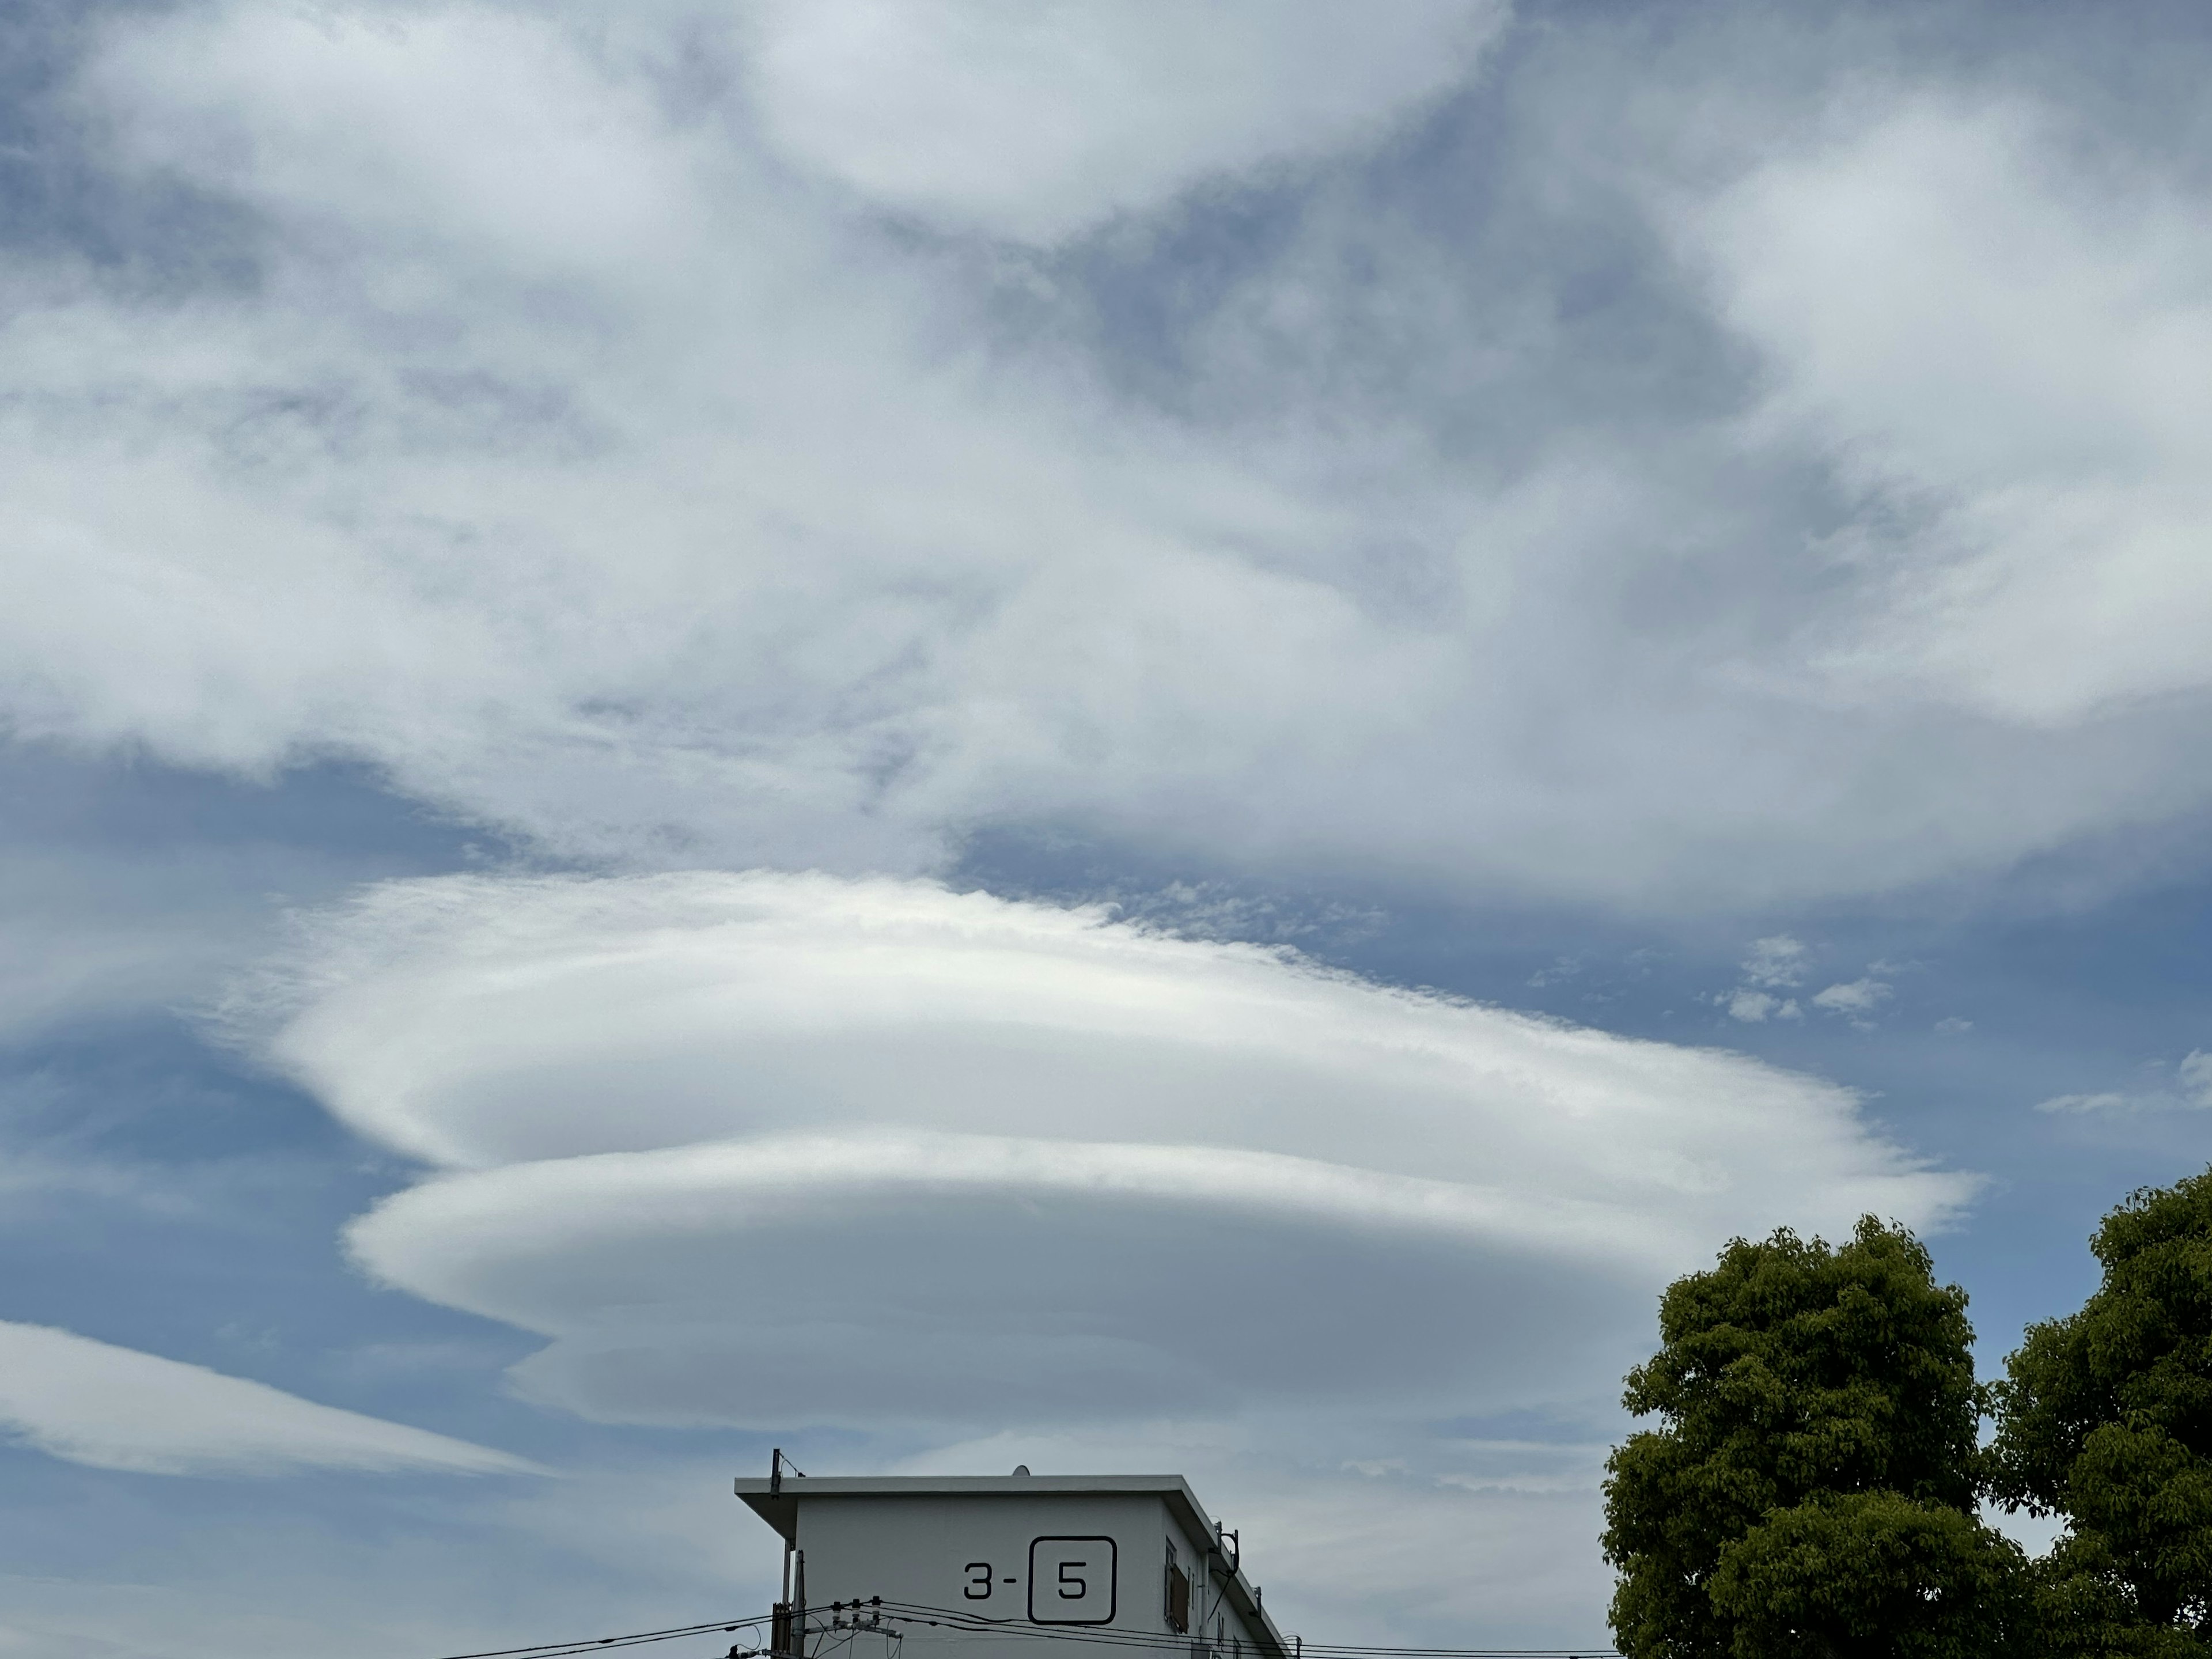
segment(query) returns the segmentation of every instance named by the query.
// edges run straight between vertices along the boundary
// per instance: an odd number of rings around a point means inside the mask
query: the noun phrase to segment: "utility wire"
[[[534,1656],[540,1659],[557,1659],[558,1656],[592,1652],[605,1649],[639,1645],[711,1632],[732,1632],[769,1623],[771,1613],[731,1621],[720,1620],[677,1627],[597,1638],[579,1638],[530,1646],[444,1656],[444,1659],[521,1659],[521,1656]]]
[[[903,1624],[921,1624],[969,1634],[1074,1643],[1176,1654],[1191,1659],[1217,1652],[1218,1647],[1203,1636],[1157,1636],[1138,1632],[1085,1629],[988,1619],[969,1610],[878,1600],[834,1603],[808,1610],[806,1636],[830,1634],[834,1626],[817,1622],[826,1615],[840,1622],[845,1611]],[[585,1638],[442,1656],[446,1659],[557,1659],[708,1634],[750,1630],[770,1622],[771,1613],[594,1638]],[[1321,1659],[1619,1659],[1612,1648],[1443,1648],[1299,1642],[1295,1652]],[[898,1634],[863,1626],[838,1628],[841,1649],[858,1633]]]
[[[1194,1650],[1212,1652],[1219,1647],[1201,1634],[1180,1637],[1034,1624],[1023,1620],[991,1619],[968,1610],[885,1601],[879,1605],[883,1616],[952,1629],[968,1633],[1073,1642],[1188,1655]],[[1604,1645],[1542,1650],[1529,1648],[1445,1648],[1342,1644],[1299,1641],[1295,1647],[1297,1656],[1311,1653],[1319,1659],[1619,1659],[1613,1649]],[[875,1612],[878,1604],[869,1602],[866,1610]]]

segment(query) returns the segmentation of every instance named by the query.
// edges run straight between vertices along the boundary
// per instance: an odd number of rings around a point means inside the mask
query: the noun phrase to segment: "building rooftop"
[[[797,1505],[801,1499],[887,1497],[1006,1497],[1034,1498],[1046,1496],[1158,1495],[1188,1535],[1215,1540],[1221,1533],[1183,1477],[1173,1474],[1073,1476],[1019,1474],[992,1477],[927,1476],[805,1476],[787,1472],[779,1478],[738,1477],[733,1483],[734,1494],[788,1542],[797,1541]],[[1286,1659],[1292,1649],[1262,1608],[1261,1591],[1241,1570],[1241,1548],[1233,1545],[1211,1569],[1230,1602],[1274,1650],[1271,1659]]]

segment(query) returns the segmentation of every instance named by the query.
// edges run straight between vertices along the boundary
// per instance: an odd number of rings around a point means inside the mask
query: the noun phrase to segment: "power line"
[[[719,1620],[683,1626],[595,1638],[579,1638],[530,1646],[444,1656],[443,1659],[520,1659],[526,1655],[537,1659],[559,1659],[559,1656],[593,1652],[606,1649],[640,1645],[712,1632],[729,1632],[754,1628],[770,1621],[771,1613],[731,1621]]]
[[[1086,1629],[986,1619],[969,1611],[878,1599],[843,1601],[810,1610],[805,1636],[827,1635],[834,1627],[844,1644],[869,1628],[843,1626],[844,1613],[944,1628],[966,1634],[1076,1643],[1179,1655],[1182,1659],[1195,1659],[1217,1652],[1217,1646],[1202,1637],[1157,1636],[1137,1632]],[[1570,1648],[1459,1648],[1331,1644],[1298,1641],[1295,1650],[1300,1659],[1310,1653],[1316,1659],[1619,1659],[1613,1648],[1600,1646]],[[731,1620],[723,1620],[664,1629],[441,1656],[444,1659],[557,1659],[713,1633],[732,1633],[770,1623],[772,1613]]]
[[[1081,1643],[1184,1655],[1216,1650],[1218,1645],[1200,1637],[1171,1637],[1138,1632],[1030,1624],[1025,1621],[991,1620],[965,1610],[887,1601],[866,1604],[872,1613],[880,1607],[884,1617],[952,1629],[966,1633]],[[1294,1650],[1300,1657],[1310,1653],[1318,1659],[1618,1659],[1615,1650],[1605,1644],[1571,1648],[1451,1648],[1316,1643],[1300,1640]]]

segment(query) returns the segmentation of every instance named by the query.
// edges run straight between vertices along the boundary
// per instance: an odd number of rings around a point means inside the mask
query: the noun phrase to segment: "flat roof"
[[[738,1477],[732,1485],[735,1494],[788,1542],[796,1543],[799,1502],[801,1498],[1157,1495],[1166,1503],[1187,1533],[1203,1540],[1215,1539],[1217,1529],[1186,1480],[1179,1475],[1155,1475],[942,1477],[939,1476],[804,1476],[786,1473],[777,1484],[764,1477]],[[1243,1571],[1240,1564],[1232,1573],[1224,1561],[1207,1569],[1222,1582],[1231,1603],[1281,1659],[1290,1648],[1261,1605],[1258,1589]]]

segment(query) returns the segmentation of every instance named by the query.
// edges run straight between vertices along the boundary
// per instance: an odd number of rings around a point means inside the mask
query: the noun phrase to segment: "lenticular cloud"
[[[1562,1368],[1609,1368],[1641,1338],[1653,1290],[1731,1235],[1784,1223],[1834,1230],[1868,1209],[1925,1225],[1965,1201],[1972,1179],[1921,1168],[1866,1128],[1848,1091],[1735,1055],[1636,1042],[1357,980],[1278,951],[1161,937],[1110,918],[910,883],[753,872],[592,880],[448,878],[394,884],[313,923],[301,951],[240,1014],[266,1052],[356,1131],[432,1171],[353,1224],[355,1258],[380,1280],[546,1336],[514,1379],[531,1395],[605,1420],[735,1425],[1055,1422],[1330,1400],[1498,1406],[1558,1393]]]

